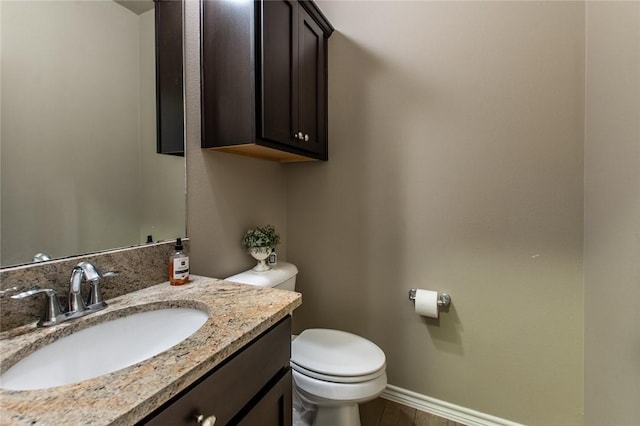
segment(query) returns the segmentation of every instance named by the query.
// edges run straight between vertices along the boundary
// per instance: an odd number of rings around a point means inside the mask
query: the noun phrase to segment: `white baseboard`
[[[469,426],[524,426],[515,422],[493,416],[427,396],[391,385],[387,385],[381,396],[383,398],[395,402]]]

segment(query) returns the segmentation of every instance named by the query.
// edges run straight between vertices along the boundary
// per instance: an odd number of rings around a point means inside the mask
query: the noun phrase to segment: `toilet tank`
[[[295,291],[295,283],[298,270],[295,265],[285,262],[279,261],[276,266],[272,266],[270,270],[262,272],[256,272],[251,269],[229,277],[224,280],[263,287],[269,287],[292,291]]]

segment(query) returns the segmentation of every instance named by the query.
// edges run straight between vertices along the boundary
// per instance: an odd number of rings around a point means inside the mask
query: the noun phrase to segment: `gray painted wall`
[[[305,300],[293,319],[296,330],[315,326],[341,328],[364,336],[381,346],[387,355],[389,384],[507,419],[532,425],[578,425],[582,423],[583,391],[583,311],[582,252],[584,103],[584,2],[366,2],[325,2],[319,4],[337,30],[329,44],[329,163],[287,167],[287,239],[289,260],[300,267],[299,286]],[[450,292],[453,307],[437,321],[416,316],[406,295],[414,287]]]
[[[640,2],[587,2],[586,124],[585,163],[585,424],[590,426],[607,425],[640,425],[640,120]]]

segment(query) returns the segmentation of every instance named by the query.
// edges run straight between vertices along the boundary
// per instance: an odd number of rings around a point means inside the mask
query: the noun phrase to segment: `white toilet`
[[[383,351],[373,343],[359,336],[342,331],[327,329],[308,329],[293,339],[291,351],[291,362],[294,390],[294,424],[311,424],[315,426],[360,426],[358,404],[375,398],[381,394],[387,385],[386,366],[386,359]],[[279,262],[271,270],[263,272],[246,271],[225,279],[229,281],[293,291],[298,270],[294,265],[284,262]]]

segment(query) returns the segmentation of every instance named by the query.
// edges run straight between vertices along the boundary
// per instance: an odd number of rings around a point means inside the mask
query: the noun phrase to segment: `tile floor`
[[[364,404],[360,404],[361,426],[465,426],[459,423],[417,410],[413,408],[380,398],[374,400]]]

